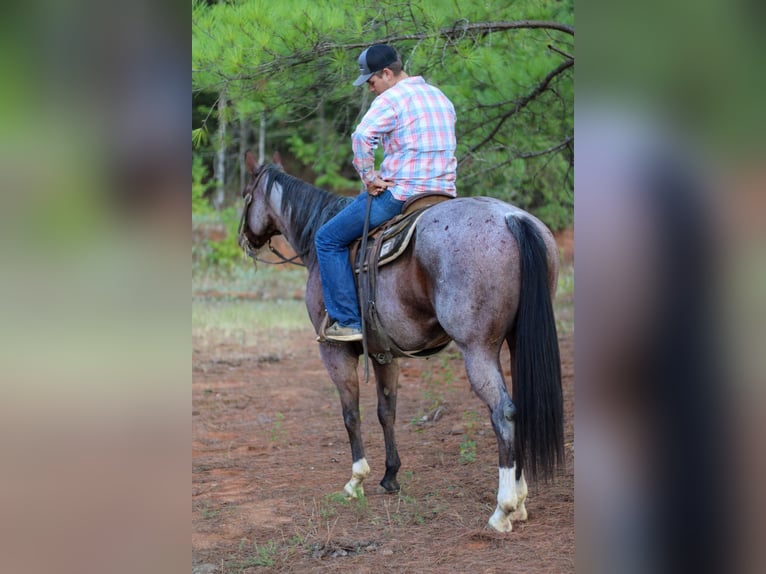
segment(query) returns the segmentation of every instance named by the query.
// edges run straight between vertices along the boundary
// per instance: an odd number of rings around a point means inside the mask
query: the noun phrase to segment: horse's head
[[[270,205],[267,192],[270,175],[269,165],[259,165],[253,153],[249,149],[245,155],[245,163],[248,174],[248,180],[242,192],[245,204],[240,227],[240,236],[244,235],[252,248],[257,249],[261,247],[272,237],[280,233],[273,216],[274,212]],[[281,169],[281,163],[274,164]],[[279,158],[275,153],[275,163]]]

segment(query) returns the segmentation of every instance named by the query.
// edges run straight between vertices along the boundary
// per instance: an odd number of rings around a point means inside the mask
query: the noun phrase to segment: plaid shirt
[[[394,180],[395,185],[389,189],[397,200],[404,200],[418,193],[437,191],[456,195],[455,179],[457,162],[454,154],[456,147],[455,126],[456,116],[453,104],[439,89],[426,83],[421,76],[407,77],[375,98],[369,109],[352,135],[353,164],[365,184],[372,182],[376,175],[374,168],[374,151],[381,142],[385,154],[378,174],[381,178]]]

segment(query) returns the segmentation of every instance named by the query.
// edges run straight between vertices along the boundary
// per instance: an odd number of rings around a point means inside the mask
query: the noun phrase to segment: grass
[[[399,492],[393,501],[385,500],[385,508],[391,531],[393,532],[393,526],[418,525],[423,525],[429,512],[420,499]],[[394,500],[396,504],[394,509]]]
[[[272,426],[270,436],[271,442],[274,443],[280,442],[281,443],[285,441],[284,433],[282,427],[282,420],[284,419],[284,415],[280,412],[275,412],[275,420]]]
[[[317,536],[320,529],[324,528],[331,529],[330,523],[339,519],[338,513],[353,512],[359,520],[368,515],[369,508],[366,496],[362,490],[357,490],[357,499],[351,499],[347,498],[344,492],[332,492],[325,495],[323,499],[313,499],[309,520],[308,531],[313,536]]]
[[[477,412],[473,410],[467,410],[463,415],[464,436],[460,445],[460,451],[459,462],[462,464],[467,464],[475,462],[477,445],[474,439],[475,435],[476,426],[480,417]]]
[[[211,506],[209,501],[205,501],[205,502],[201,509],[201,514],[202,518],[207,520],[214,518],[218,515],[220,511],[216,510],[211,510]]]
[[[302,268],[291,268],[260,265],[257,270],[247,260],[230,270],[210,268],[192,267],[192,335],[195,343],[204,346],[226,343],[253,347],[257,342],[252,333],[279,330],[302,330],[311,329],[303,297],[307,272]]]
[[[304,302],[295,300],[257,301],[236,299],[214,300],[203,298],[192,298],[192,330],[216,328],[223,331],[230,331],[277,328],[290,329],[305,327],[309,321]]]
[[[303,300],[280,300],[264,301],[233,299],[210,299],[202,297],[192,297],[192,336],[207,344],[228,343],[235,343],[245,346],[255,345],[255,339],[251,334],[257,331],[276,329],[293,330],[310,328],[307,312]]]
[[[259,263],[257,268],[247,259],[243,259],[241,263],[230,269],[218,269],[214,268],[192,267],[192,294],[208,293],[212,291],[223,293],[246,293],[256,295],[260,298],[268,300],[281,299],[287,296],[294,298],[303,297],[307,275],[304,268],[292,266],[276,266]]]
[[[224,572],[231,573],[240,573],[249,568],[258,567],[265,567],[269,568],[275,566],[277,561],[279,548],[275,541],[271,540],[263,545],[253,544],[253,553],[240,558],[230,560],[224,566]],[[240,543],[240,551],[244,550],[244,544]]]

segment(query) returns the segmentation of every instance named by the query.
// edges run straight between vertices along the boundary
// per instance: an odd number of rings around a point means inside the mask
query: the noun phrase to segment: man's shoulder
[[[396,84],[393,88],[399,88],[403,92],[414,90],[419,90],[430,87],[422,76],[409,76]]]
[[[446,97],[439,88],[429,83],[421,76],[411,76],[396,84],[394,87],[383,94],[384,95],[391,91],[390,96],[394,98],[405,98],[415,93]]]

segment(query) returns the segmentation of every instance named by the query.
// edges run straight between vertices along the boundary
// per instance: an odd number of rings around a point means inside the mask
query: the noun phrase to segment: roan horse
[[[548,479],[563,460],[563,414],[559,352],[552,302],[558,275],[558,251],[552,234],[537,218],[500,200],[484,197],[453,198],[429,208],[417,223],[413,241],[402,256],[380,269],[374,290],[379,322],[399,349],[439,349],[452,340],[462,352],[471,387],[488,407],[499,450],[499,479],[496,510],[489,519],[489,526],[501,532],[512,531],[512,520],[527,520],[525,472]],[[349,201],[284,173],[277,165],[260,165],[249,150],[244,160],[250,177],[242,196],[246,199],[240,231],[250,248],[259,249],[275,235],[282,234],[308,268],[306,306],[317,334],[325,314],[314,242],[315,232]],[[325,341],[319,343],[320,356],[339,393],[352,453],[352,475],[344,490],[348,497],[356,498],[370,469],[365,458],[360,425],[358,364],[364,348],[360,342],[341,343]],[[396,357],[387,362],[372,361],[377,387],[379,420],[384,432],[387,468],[380,484],[388,492],[398,492],[397,473],[400,467],[394,432],[399,368]],[[513,399],[509,396],[500,366],[500,349],[505,340],[511,352]],[[370,333],[370,352],[375,350],[375,337]]]

